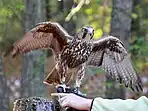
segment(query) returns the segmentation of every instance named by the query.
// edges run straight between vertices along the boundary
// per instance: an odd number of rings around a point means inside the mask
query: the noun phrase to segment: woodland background
[[[98,96],[106,98],[136,98],[142,95],[148,96],[148,0],[1,0],[0,3],[0,111],[7,111],[12,110],[13,101],[18,98],[34,96],[41,96],[47,98],[51,98],[50,93],[55,91],[54,87],[43,84],[44,79],[54,65],[54,61],[50,50],[38,50],[28,53],[24,55],[20,55],[13,59],[12,60],[11,56],[3,57],[3,53],[17,40],[22,38],[25,32],[29,31],[36,23],[44,21],[54,21],[59,22],[72,36],[81,28],[86,25],[92,25],[95,29],[95,37],[93,38],[98,38],[104,35],[111,35],[119,37],[124,43],[129,52],[133,65],[137,72],[140,76],[144,85],[144,90],[142,94],[138,95],[133,92],[129,89],[125,89],[124,86],[114,83],[104,74],[103,70],[98,69],[94,68],[90,69],[87,69],[87,73],[85,79],[81,88],[82,92],[86,93],[89,97],[94,97]]]

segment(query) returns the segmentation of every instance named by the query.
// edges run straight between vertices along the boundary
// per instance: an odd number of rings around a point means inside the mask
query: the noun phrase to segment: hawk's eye
[[[85,28],[81,29],[84,31],[82,32],[87,32],[87,29]]]

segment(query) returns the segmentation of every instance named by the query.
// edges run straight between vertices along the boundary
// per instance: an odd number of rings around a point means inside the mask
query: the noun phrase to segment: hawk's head
[[[84,27],[78,32],[77,37],[80,39],[88,40],[92,39],[94,35],[94,31],[93,27],[89,26],[86,26]]]

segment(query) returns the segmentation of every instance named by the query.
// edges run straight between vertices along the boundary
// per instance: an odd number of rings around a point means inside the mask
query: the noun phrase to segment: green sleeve
[[[148,98],[144,96],[143,96],[138,99],[137,100],[129,99],[124,100],[120,99],[104,99],[99,97],[94,99],[92,102],[91,108],[90,111],[148,111]]]

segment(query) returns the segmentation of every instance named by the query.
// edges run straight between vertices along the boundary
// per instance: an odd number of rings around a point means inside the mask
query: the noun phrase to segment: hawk
[[[84,77],[86,67],[92,66],[93,67],[103,68],[106,73],[111,77],[122,84],[123,84],[127,87],[129,87],[134,91],[138,92],[142,91],[142,83],[139,77],[134,70],[130,61],[127,51],[124,46],[124,45],[117,37],[109,36],[101,37],[100,39],[94,40],[92,39],[94,35],[94,31],[93,27],[89,26],[84,27],[74,36],[69,35],[60,24],[53,22],[42,22],[38,24],[34,28],[25,34],[23,39],[16,41],[13,45],[11,49],[12,58],[13,57],[20,53],[26,53],[32,50],[44,48],[48,48],[52,50],[55,58],[56,64],[52,71],[50,72],[44,81],[44,83],[50,84],[54,84],[58,85],[62,84],[66,84],[70,81],[72,76],[76,74],[76,80],[75,87],[80,87],[82,80]]]

